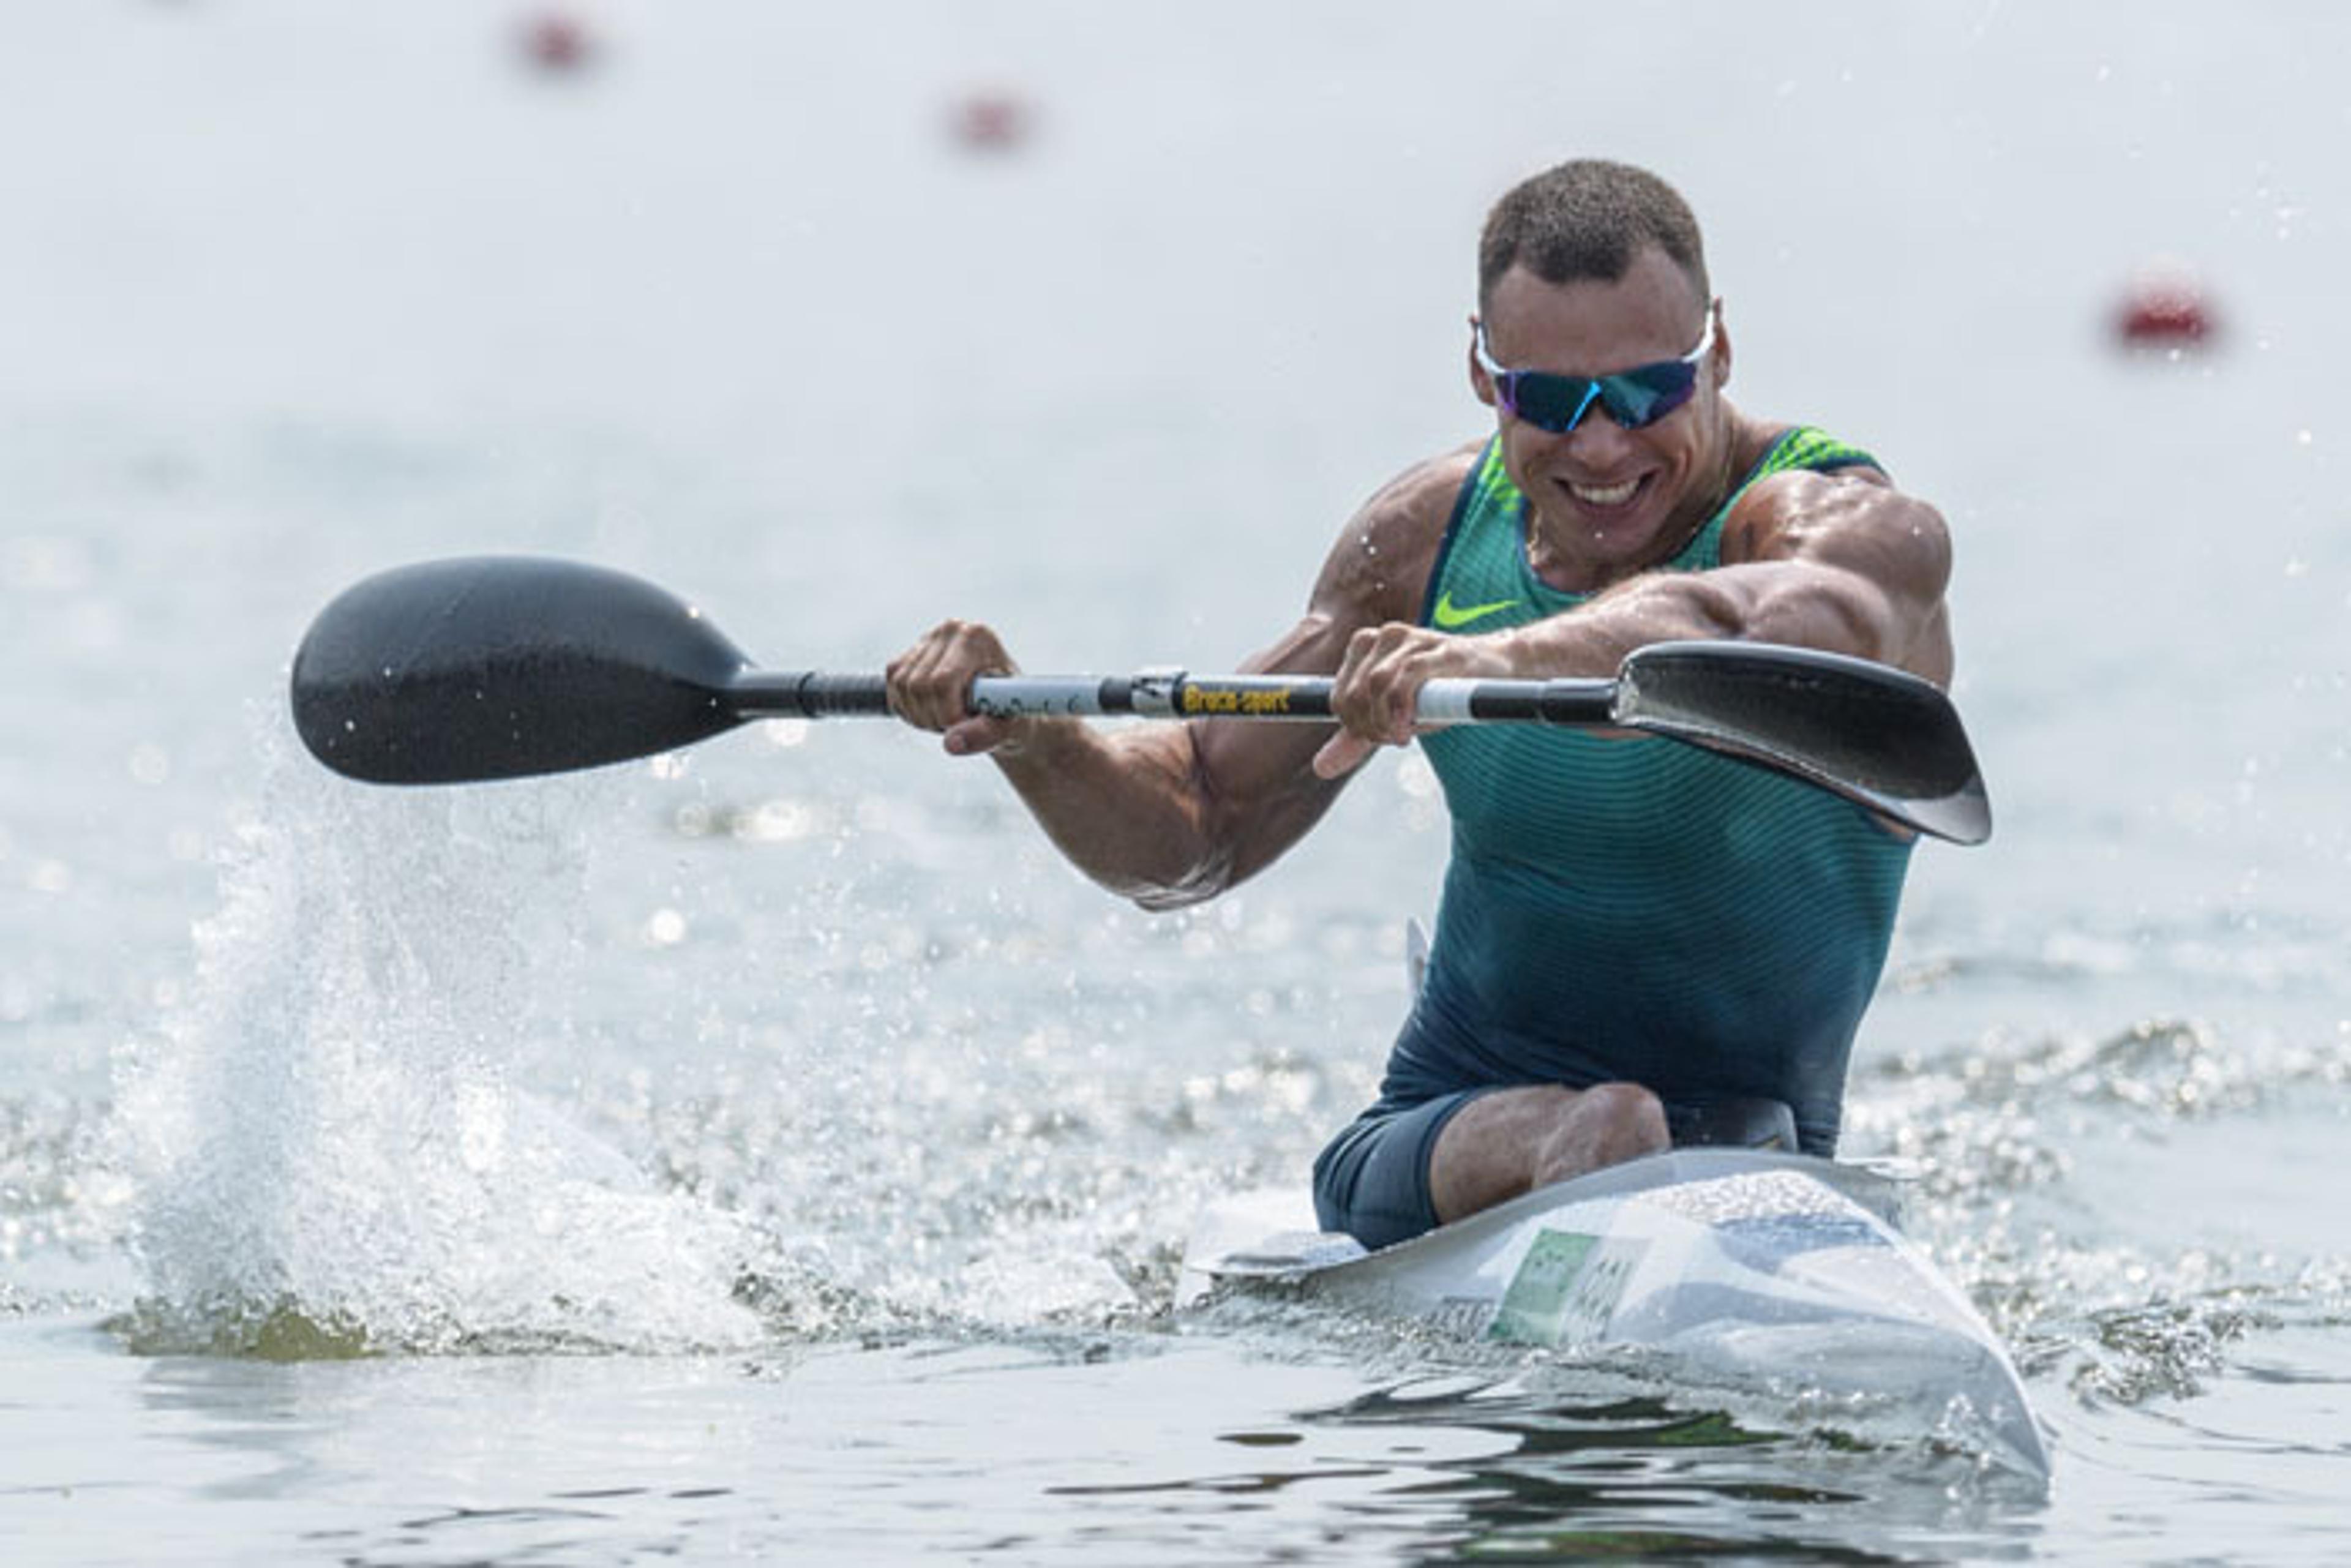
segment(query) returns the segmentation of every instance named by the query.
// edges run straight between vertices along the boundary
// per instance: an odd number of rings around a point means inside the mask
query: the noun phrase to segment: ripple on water
[[[2346,1232],[2317,1213],[2315,1195],[2277,1191],[2278,1166],[2248,1172],[2241,1156],[2248,1135],[2276,1150],[2307,1138],[2316,1149],[2339,1139],[2347,1065],[2341,1051],[2295,1040],[2241,1040],[2201,1021],[2151,1018],[2101,1038],[1990,1039],[1972,1047],[1903,1056],[1857,1073],[1849,1147],[1882,1147],[1921,1163],[1928,1173],[1910,1225],[2013,1345],[2021,1367],[2038,1386],[2058,1386],[2085,1409],[2196,1396],[2259,1335],[2342,1311]],[[2241,1179],[2270,1188],[2236,1207],[2210,1201]]]

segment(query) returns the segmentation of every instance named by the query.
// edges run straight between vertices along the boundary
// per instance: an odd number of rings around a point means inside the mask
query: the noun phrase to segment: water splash
[[[279,724],[269,735],[263,806],[224,871],[222,908],[195,930],[196,974],[185,1004],[120,1053],[110,1161],[131,1188],[127,1239],[143,1289],[125,1328],[139,1346],[272,1354],[588,1348],[665,1351],[754,1343],[758,1319],[732,1295],[745,1242],[739,1225],[687,1195],[658,1189],[630,1164],[525,1093],[510,1071],[516,1046],[538,1023],[528,1015],[520,901],[556,902],[549,885],[577,873],[579,848],[565,825],[577,802],[559,789],[407,792],[353,789],[292,756]]]

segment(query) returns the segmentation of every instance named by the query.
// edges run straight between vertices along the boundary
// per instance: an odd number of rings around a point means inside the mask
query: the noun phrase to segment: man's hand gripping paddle
[[[676,749],[760,717],[881,716],[890,712],[882,674],[760,671],[695,609],[656,586],[612,570],[559,559],[481,556],[389,570],[350,587],[320,612],[295,655],[290,693],[297,728],[308,749],[332,770],[381,784],[457,784],[583,768]],[[1416,719],[1424,726],[1512,722],[1628,731],[1701,747],[1813,783],[1918,831],[1962,844],[1981,843],[1991,831],[1988,797],[1968,739],[1949,700],[1928,682],[1864,660],[1798,648],[1727,641],[1658,643],[1634,651],[1613,679],[1435,680],[1422,688]],[[1198,676],[1158,671],[1126,676],[984,676],[974,682],[968,706],[977,713],[1330,721],[1331,678],[1274,674]]]

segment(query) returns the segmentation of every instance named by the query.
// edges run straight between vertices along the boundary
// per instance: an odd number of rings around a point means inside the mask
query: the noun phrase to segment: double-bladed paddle
[[[421,563],[368,577],[329,603],[295,655],[290,693],[297,728],[308,749],[328,767],[352,779],[385,784],[439,784],[486,780],[587,768],[675,749],[757,718],[880,716],[890,712],[883,675],[759,671],[696,610],[658,587],[607,569],[549,558],[475,557]],[[1720,641],[1659,643],[1634,651],[1613,679],[1434,680],[1422,687],[1416,718],[1425,725],[1512,722],[1632,731],[1698,746],[1813,783],[1919,831],[1967,845],[1984,841],[1991,829],[1985,787],[1956,711],[1931,683],[1867,661],[1794,647]],[[1277,674],[1199,676],[1155,671],[1130,676],[985,676],[975,681],[968,703],[977,713],[1329,721],[1332,680]]]

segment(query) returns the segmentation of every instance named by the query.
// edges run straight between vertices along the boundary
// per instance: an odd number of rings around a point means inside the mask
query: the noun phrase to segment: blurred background
[[[1864,444],[1954,526],[1959,685],[2001,821],[1988,849],[1920,851],[1885,989],[1856,1051],[1846,1152],[1931,1161],[1918,1234],[2019,1349],[2061,1451],[2052,1542],[2089,1557],[2338,1540],[2345,1225],[2324,1184],[2351,1117],[2351,580],[2340,281],[2351,272],[2351,14],[2300,5],[1731,5],[869,3],[0,1],[0,1312],[28,1320],[145,1303],[116,1337],[51,1343],[76,1482],[136,1466],[89,1368],[119,1347],[255,1349],[277,1304],[381,1348],[793,1348],[914,1322],[980,1337],[1150,1318],[1196,1211],[1234,1186],[1288,1184],[1369,1093],[1404,1002],[1402,923],[1432,911],[1446,839],[1433,779],[1414,754],[1378,762],[1292,858],[1205,911],[1145,917],[1061,867],[992,774],[892,725],[764,726],[654,764],[498,789],[413,794],[344,785],[298,755],[282,713],[288,658],[313,612],[356,577],[426,556],[517,549],[593,559],[671,586],[768,665],[872,669],[944,614],[994,621],[1030,671],[1226,666],[1287,629],[1343,518],[1406,464],[1485,429],[1463,370],[1477,226],[1505,186],[1568,155],[1651,165],[1698,208],[1735,350],[1734,401]],[[336,1413],[337,1469],[388,1490],[503,1395],[443,1406],[434,1374],[392,1363],[387,1432]],[[1966,1556],[2017,1550],[2012,1533],[1940,1538],[1945,1495],[1891,1462],[1805,1451],[1886,1517],[1804,1504],[1837,1542],[1913,1523]],[[820,1482],[863,1463],[824,1417],[760,1429],[783,1381],[725,1385],[752,1475],[797,1434]],[[569,1485],[633,1473],[631,1444],[699,1453],[705,1422],[643,1426],[586,1374],[560,1385],[629,1437],[557,1465]],[[1256,1371],[1217,1362],[1169,1416],[1195,1437],[1255,1421]],[[1050,1376],[1011,1385],[1049,1475],[1087,1446]],[[298,1449],[306,1437],[236,1414],[267,1372],[220,1368],[174,1399]],[[929,1386],[893,1418],[882,1452],[924,1454],[946,1394]],[[845,1406],[911,1375],[851,1357]],[[981,1476],[1003,1426],[991,1400],[962,1440]],[[1711,1524],[1746,1542],[1761,1516],[1727,1491]],[[1318,1530],[1314,1492],[1285,1500],[1274,1524]],[[312,1470],[281,1464],[274,1496],[318,1496]]]
[[[71,1077],[184,967],[183,930],[211,894],[209,858],[256,786],[250,707],[269,706],[308,613],[354,574],[435,552],[517,549],[578,553],[649,574],[699,600],[765,661],[870,666],[947,612],[998,620],[1031,669],[1230,661],[1285,627],[1340,519],[1395,469],[1479,428],[1459,368],[1474,228],[1500,187],[1562,155],[1600,152],[1652,164],[1684,187],[1708,224],[1748,408],[1819,423],[1870,447],[1957,527],[1961,686],[2004,811],[1998,848],[1922,863],[1920,916],[2029,923],[2041,947],[2293,915],[2339,935],[2346,609],[2333,389],[2345,180],[2325,17],[2259,5],[2222,30],[2196,10],[1817,5],[1767,27],[1728,5],[1619,16],[1561,5],[1196,9],[1166,16],[1074,5],[887,5],[847,14],[747,5],[411,5],[333,11],[226,0],[0,11],[0,297],[1,845],[0,1061]]]

